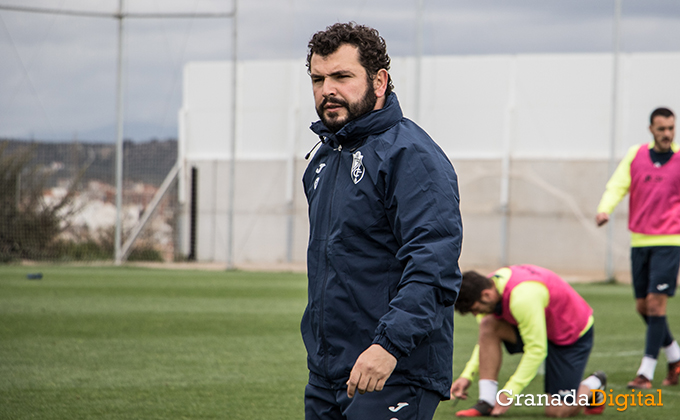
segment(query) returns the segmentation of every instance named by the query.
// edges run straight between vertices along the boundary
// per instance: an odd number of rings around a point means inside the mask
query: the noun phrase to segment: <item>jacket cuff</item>
[[[392,355],[398,360],[405,354],[395,346],[384,334],[381,334],[373,340],[373,344],[378,344],[382,347]]]

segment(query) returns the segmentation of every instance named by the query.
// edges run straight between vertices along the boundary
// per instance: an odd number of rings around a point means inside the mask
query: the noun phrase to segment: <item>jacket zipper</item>
[[[339,154],[337,159],[330,200],[327,223],[327,227],[324,250],[325,266],[325,271],[324,278],[321,290],[320,321],[320,331],[323,354],[325,375],[328,379],[329,375],[329,362],[328,345],[324,331],[325,298],[329,272],[329,260],[328,256],[330,231],[332,223],[332,212],[335,193],[335,189],[341,161],[342,145],[339,145],[337,149],[335,149]]]

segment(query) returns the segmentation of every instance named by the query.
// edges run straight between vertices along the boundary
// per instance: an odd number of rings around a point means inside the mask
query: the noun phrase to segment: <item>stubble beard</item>
[[[665,152],[667,152],[671,150],[672,146],[671,147],[672,139],[672,138],[665,136],[664,136],[659,139],[655,139],[656,147],[661,150]]]
[[[370,88],[371,84],[367,82],[367,88],[361,100],[354,103],[349,103],[342,99],[334,97],[326,97],[316,109],[318,115],[323,123],[332,133],[336,133],[348,123],[368,113],[373,110],[377,101],[377,97],[374,91]],[[346,109],[347,113],[345,118],[339,117],[336,111],[332,111],[333,116],[328,116],[325,110],[325,106],[329,103],[333,103],[341,106]]]

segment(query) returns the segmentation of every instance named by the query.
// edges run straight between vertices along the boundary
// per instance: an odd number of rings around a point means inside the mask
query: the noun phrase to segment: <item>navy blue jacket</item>
[[[308,274],[308,303],[301,322],[302,336],[307,349],[310,384],[333,389],[344,388],[357,357],[373,343],[378,343],[399,360],[387,383],[416,385],[439,393],[448,399],[452,376],[453,329],[453,306],[460,290],[461,276],[458,263],[462,234],[457,177],[451,162],[425,131],[403,116],[396,96],[393,92],[387,98],[385,106],[348,123],[334,135],[318,120],[310,128],[322,138],[323,143],[308,165],[302,180],[309,205],[310,232],[307,258]]]

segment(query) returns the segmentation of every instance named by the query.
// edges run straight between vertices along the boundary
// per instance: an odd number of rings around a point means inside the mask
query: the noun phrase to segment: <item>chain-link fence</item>
[[[115,148],[114,144],[75,142],[42,142],[4,139],[0,141],[0,261],[8,261],[25,259],[58,261],[93,260],[108,260],[114,258],[114,236],[117,213],[115,201]],[[153,209],[148,208],[161,184],[177,159],[177,142],[173,140],[123,143],[123,180],[121,223],[124,240],[139,223],[144,211],[155,210],[133,244],[127,260],[144,260],[171,261],[175,259],[176,240],[177,194],[174,183]]]

